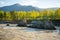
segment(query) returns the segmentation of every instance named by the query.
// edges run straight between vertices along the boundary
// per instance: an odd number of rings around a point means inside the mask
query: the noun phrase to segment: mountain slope
[[[16,4],[8,6],[0,7],[0,10],[7,11],[14,11],[12,10],[19,11],[26,11],[37,10],[37,11],[40,10],[39,8],[31,6],[23,6],[19,4]]]
[[[3,11],[14,11],[15,10],[15,11],[32,11],[33,10],[39,11],[39,10],[45,10],[48,9],[48,10],[53,10],[53,11],[55,10],[58,9],[57,7],[54,7],[54,8],[46,8],[46,9],[43,8],[33,7],[33,6],[23,6],[17,3],[18,4],[10,5],[10,6],[4,6],[4,7],[0,7],[0,10],[3,10]],[[60,7],[59,8],[60,8]]]

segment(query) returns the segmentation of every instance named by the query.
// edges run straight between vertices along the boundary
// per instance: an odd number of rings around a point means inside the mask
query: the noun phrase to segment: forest
[[[16,11],[14,10],[9,12],[5,12],[2,10],[0,10],[0,21],[10,21],[14,20],[12,21],[16,20],[20,20],[24,19],[29,20],[60,20],[60,8],[59,8],[55,10],[49,10],[47,9],[38,11],[34,10],[26,12],[27,11]]]

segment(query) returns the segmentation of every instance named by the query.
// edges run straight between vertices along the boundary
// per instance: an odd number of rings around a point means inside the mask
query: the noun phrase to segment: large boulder
[[[60,20],[52,20],[52,23],[56,26],[60,26]]]
[[[42,29],[48,29],[51,30],[49,29],[53,30],[56,29],[53,24],[49,21],[32,21],[31,24],[33,25],[29,26],[29,27]]]
[[[37,28],[44,29],[43,22],[41,21],[32,21],[32,26],[33,28]]]
[[[6,26],[10,26],[8,22]]]
[[[22,27],[26,26],[26,24],[25,23],[21,21],[17,26]]]
[[[53,30],[56,29],[54,25],[53,25],[51,21],[44,21],[44,27],[45,29],[49,29]]]

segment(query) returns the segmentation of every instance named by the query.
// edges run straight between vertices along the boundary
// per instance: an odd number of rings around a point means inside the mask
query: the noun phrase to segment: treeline
[[[58,9],[54,10],[56,11],[52,10],[47,10],[49,9],[38,11],[34,11],[36,10],[25,12],[27,11],[15,11],[5,12],[1,10],[0,11],[0,20],[5,21],[18,20],[26,19],[29,20],[60,20],[60,8]]]

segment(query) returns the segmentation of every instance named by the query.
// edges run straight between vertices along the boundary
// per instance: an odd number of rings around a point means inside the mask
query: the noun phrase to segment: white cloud
[[[4,4],[4,2],[2,1],[0,1],[0,4]]]
[[[21,0],[19,3],[22,5],[28,5],[26,6],[30,5],[41,8],[46,8],[55,7],[59,7],[60,5],[60,3],[56,0]]]
[[[25,5],[33,5],[38,2],[36,1],[38,0],[22,0],[20,3],[20,4]]]
[[[7,1],[0,1],[0,4],[6,5],[11,5],[17,3],[22,4],[20,5],[25,5],[26,6],[31,5],[35,7],[43,8],[47,8],[56,7],[60,7],[60,1],[58,0],[9,0],[11,1],[7,0],[9,1],[5,0]],[[4,3],[5,3],[6,4],[4,4]]]

